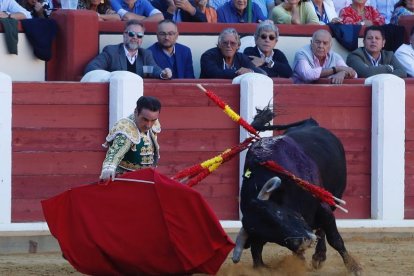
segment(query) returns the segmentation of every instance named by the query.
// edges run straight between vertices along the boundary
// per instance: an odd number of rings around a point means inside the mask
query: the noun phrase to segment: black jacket
[[[219,48],[215,47],[204,52],[201,57],[200,63],[201,69],[200,78],[211,78],[232,79],[238,76],[235,72],[242,67],[251,69],[255,72],[267,75],[265,71],[255,66],[251,61],[248,56],[240,52],[236,52],[232,69],[223,69],[223,56]]]
[[[292,70],[285,55],[281,51],[277,49],[273,49],[274,54],[273,55],[272,59],[274,63],[274,67],[270,68],[265,64],[259,67],[264,70],[267,74],[268,76],[272,78],[276,77],[289,78],[292,76]],[[250,56],[255,56],[260,57],[260,54],[258,49],[256,45],[255,47],[249,47],[245,48],[244,53],[245,55]]]

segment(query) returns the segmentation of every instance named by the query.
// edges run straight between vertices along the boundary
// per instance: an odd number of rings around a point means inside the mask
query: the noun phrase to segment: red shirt
[[[373,25],[379,26],[385,24],[385,19],[374,7],[370,6],[366,6],[364,7],[365,17],[359,15],[357,11],[352,8],[352,6],[350,6],[343,8],[340,12],[340,18],[342,18],[343,22],[343,24],[358,24],[365,19],[373,22]]]

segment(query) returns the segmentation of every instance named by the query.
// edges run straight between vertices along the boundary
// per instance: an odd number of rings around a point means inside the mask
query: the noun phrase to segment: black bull
[[[316,248],[312,258],[313,268],[320,268],[326,258],[326,250],[325,235],[329,244],[339,252],[343,259],[347,269],[355,274],[359,274],[362,270],[358,262],[353,259],[346,249],[342,238],[338,232],[332,208],[326,203],[321,202],[299,186],[291,179],[266,168],[259,163],[272,160],[277,163],[298,177],[309,182],[322,187],[331,192],[336,197],[341,198],[346,186],[346,163],[344,149],[338,138],[329,131],[319,126],[313,119],[308,119],[298,126],[290,128],[282,136],[263,138],[252,145],[247,152],[244,171],[240,207],[243,215],[242,222],[243,227],[240,231],[237,239],[233,257],[233,262],[238,262],[240,258],[242,249],[250,246],[254,265],[263,266],[262,253],[263,246],[267,242],[273,242],[288,248],[295,254],[303,258],[304,251],[318,238]],[[266,182],[277,184],[273,192],[265,197],[267,187],[263,188]]]

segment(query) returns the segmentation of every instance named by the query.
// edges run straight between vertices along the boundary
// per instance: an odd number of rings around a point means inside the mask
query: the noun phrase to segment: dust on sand
[[[250,251],[246,249],[243,253],[240,263],[236,264],[232,263],[230,254],[220,269],[217,275],[222,276],[265,276],[281,275],[298,276],[306,276],[327,275],[331,276],[348,275],[340,255],[332,248],[328,246],[327,259],[323,267],[319,270],[313,270],[310,263],[314,249],[312,248],[307,250],[305,255],[306,261],[299,260],[293,256],[289,250],[274,244],[266,244],[263,253],[263,258],[268,267],[261,269],[253,269]],[[357,237],[344,240],[348,250],[360,263],[364,270],[363,275],[414,275],[414,238],[389,238],[369,239]],[[60,253],[37,253],[33,254],[24,254],[0,255],[0,275],[14,276],[19,275],[23,276],[34,275],[72,275],[77,276],[82,274],[78,272],[62,257]]]

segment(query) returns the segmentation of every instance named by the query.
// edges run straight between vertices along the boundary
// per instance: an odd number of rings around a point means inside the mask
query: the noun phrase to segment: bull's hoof
[[[268,269],[271,267],[267,265],[262,262],[260,263],[254,263],[253,266],[254,269],[261,269],[263,268]]]
[[[347,269],[347,270],[355,276],[361,276],[363,272],[362,266],[350,255],[348,253],[344,259],[344,262]]]
[[[312,259],[312,266],[314,269],[318,269],[322,268],[323,265],[326,259],[326,253],[324,252],[321,252],[313,254]]]

